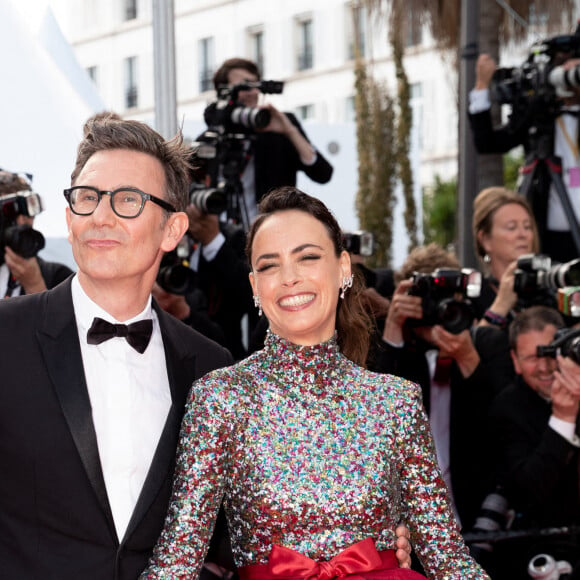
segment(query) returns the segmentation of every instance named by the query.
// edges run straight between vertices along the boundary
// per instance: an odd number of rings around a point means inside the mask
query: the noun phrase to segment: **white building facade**
[[[284,94],[266,96],[267,100],[282,110],[292,111],[300,118],[310,138],[336,168],[332,181],[324,186],[302,181],[298,185],[329,203],[345,229],[357,229],[354,200],[357,184],[356,149],[354,122],[354,76],[352,3],[346,0],[174,0],[175,26],[175,65],[177,81],[177,118],[187,137],[195,137],[203,127],[203,109],[216,98],[211,80],[214,72],[225,59],[236,56],[248,58],[260,63],[264,79],[284,80]],[[128,117],[143,120],[154,126],[154,62],[151,0],[51,0],[50,4],[80,63],[91,76],[106,107]],[[443,179],[455,178],[457,171],[457,75],[455,69],[436,51],[426,29],[409,26],[405,65],[411,86],[414,117],[413,162],[418,208],[422,189],[432,186],[437,174]],[[383,78],[394,93],[396,89],[394,71],[383,16],[363,14],[361,26],[364,52],[378,78]],[[406,237],[395,216],[395,256],[394,262],[402,261],[407,244]],[[397,215],[405,210],[399,202]]]

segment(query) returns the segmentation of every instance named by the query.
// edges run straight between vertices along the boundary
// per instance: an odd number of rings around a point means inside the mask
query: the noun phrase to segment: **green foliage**
[[[515,191],[517,188],[517,183],[519,175],[519,170],[524,161],[523,153],[515,154],[511,152],[503,156],[503,164],[504,168],[503,172],[504,178],[504,186],[507,188]]]
[[[456,234],[457,190],[457,179],[444,181],[438,176],[436,176],[433,191],[425,194],[423,197],[423,220],[424,244],[435,242],[444,247],[454,243]]]
[[[394,201],[395,164],[394,147],[394,122],[393,103],[385,87],[368,78],[363,61],[358,58],[355,69],[355,106],[357,114],[358,187],[356,199],[356,206],[360,227],[373,233],[375,240],[375,254],[366,262],[369,267],[383,266],[391,263],[392,229],[392,217]]]

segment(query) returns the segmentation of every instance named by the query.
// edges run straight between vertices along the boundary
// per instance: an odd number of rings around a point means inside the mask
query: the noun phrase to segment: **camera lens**
[[[227,198],[226,194],[223,190],[212,188],[205,189],[194,189],[190,195],[190,203],[204,213],[213,214],[219,214],[227,210]]]
[[[44,248],[45,244],[45,239],[43,235],[28,225],[17,225],[9,227],[4,231],[3,240],[4,245],[9,247],[20,256],[24,258],[31,258],[37,255],[40,250]]]
[[[270,111],[266,109],[258,107],[237,106],[232,109],[230,117],[232,123],[237,124],[249,129],[261,129],[265,127],[270,123],[271,115]]]
[[[159,285],[167,292],[180,295],[185,295],[195,287],[196,277],[194,272],[186,266],[179,264],[172,265],[160,268],[156,280]]]
[[[441,301],[438,305],[437,311],[438,313],[438,320],[445,330],[453,334],[458,334],[467,329],[472,325],[474,318],[473,310],[468,302],[462,302],[449,298]]]

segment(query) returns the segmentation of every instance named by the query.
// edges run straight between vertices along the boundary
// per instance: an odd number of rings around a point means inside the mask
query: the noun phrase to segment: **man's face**
[[[228,84],[230,87],[238,84],[249,82],[257,82],[258,78],[248,71],[242,68],[234,68],[229,71],[228,78]],[[249,90],[239,91],[237,102],[245,106],[254,107],[258,105],[260,95],[260,91],[254,88]]]
[[[163,209],[150,201],[146,201],[141,215],[132,219],[121,218],[112,211],[109,195],[104,195],[93,214],[86,216],[75,215],[68,207],[66,216],[69,232],[68,239],[72,246],[73,254],[79,270],[79,281],[93,284],[103,281],[123,281],[128,280],[151,287],[155,279],[163,252],[172,250],[182,236],[176,223],[181,215],[184,227],[188,224],[184,214],[171,214],[167,217]],[[166,200],[165,175],[161,162],[148,154],[129,150],[115,149],[95,153],[87,162],[74,185],[86,185],[109,191],[124,187],[134,187]]]
[[[554,372],[557,368],[557,364],[555,359],[551,357],[536,357],[537,346],[546,346],[552,342],[557,331],[556,327],[550,324],[541,331],[532,330],[521,334],[517,337],[515,350],[510,351],[516,372],[521,375],[524,381],[534,390],[544,397],[549,398],[551,394],[551,389],[554,378]]]

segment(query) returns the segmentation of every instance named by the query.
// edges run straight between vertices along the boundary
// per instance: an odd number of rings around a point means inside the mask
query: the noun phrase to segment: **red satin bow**
[[[268,562],[268,570],[273,577],[280,578],[300,578],[306,580],[330,580],[345,576],[368,572],[381,568],[382,560],[371,538],[367,538],[347,548],[329,561],[317,562],[298,552],[283,546],[273,545]]]

